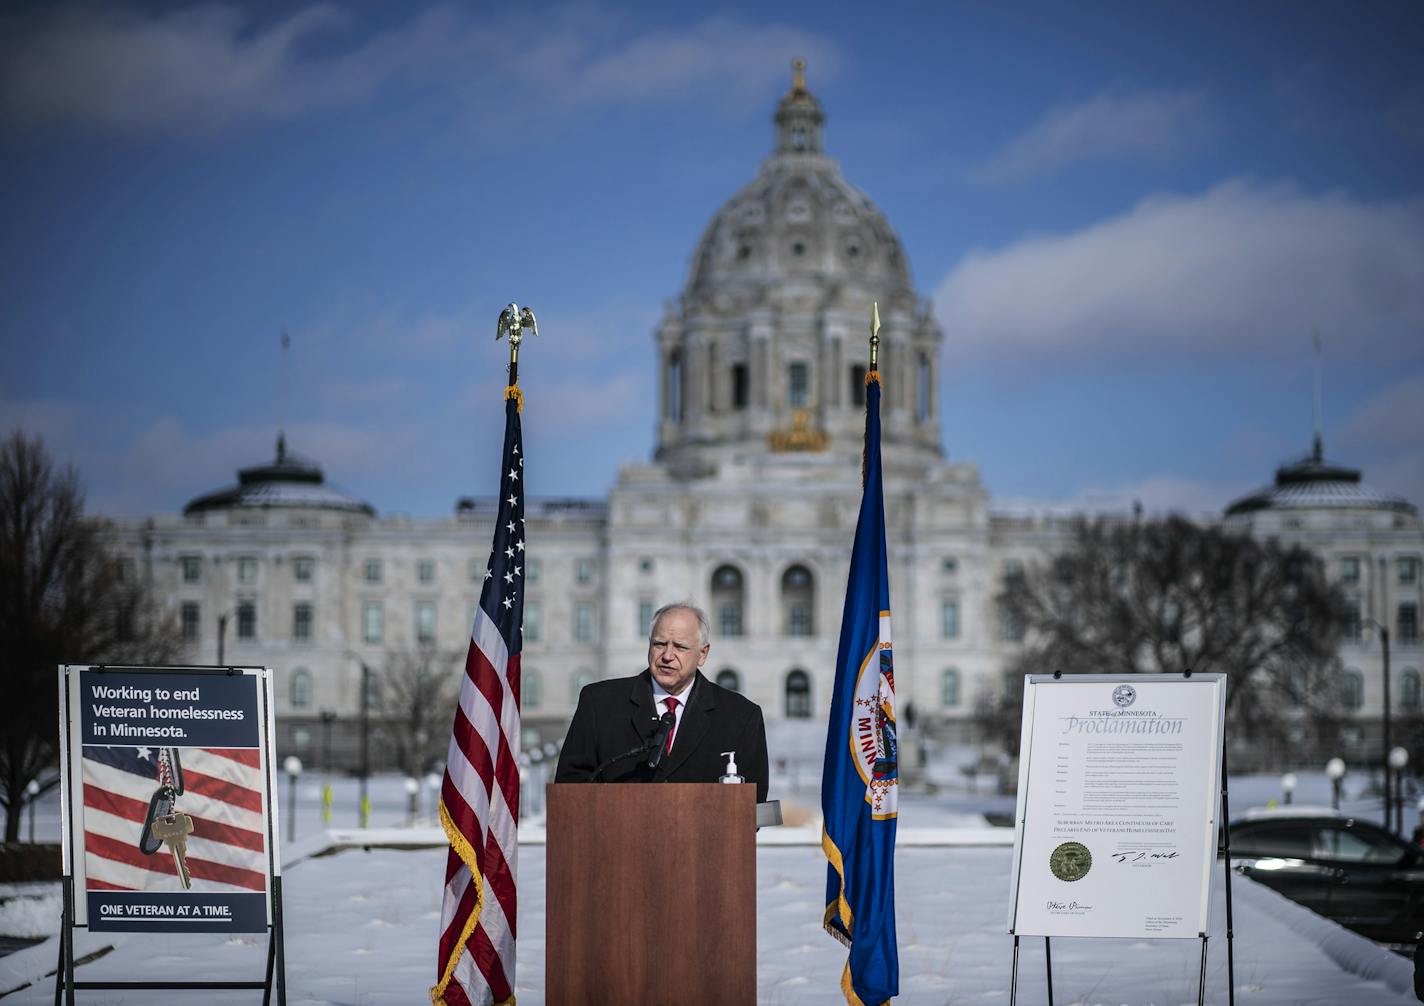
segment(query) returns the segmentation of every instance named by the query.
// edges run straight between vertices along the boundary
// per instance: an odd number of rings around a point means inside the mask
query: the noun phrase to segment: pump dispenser
[[[721,752],[728,759],[723,776],[720,777],[719,782],[726,784],[738,784],[746,782],[744,777],[739,774],[737,765],[735,761],[735,751]]]

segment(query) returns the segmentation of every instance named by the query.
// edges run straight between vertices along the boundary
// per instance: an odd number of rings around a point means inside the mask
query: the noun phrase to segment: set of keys
[[[177,874],[185,890],[191,888],[191,877],[186,861],[187,836],[193,832],[194,825],[191,817],[175,810],[175,798],[183,792],[183,774],[176,749],[160,749],[157,768],[160,785],[151,797],[145,822],[140,835],[139,850],[146,855],[153,855],[165,844],[173,856]]]
[[[173,856],[179,877],[185,890],[191,888],[191,879],[186,860],[186,838],[194,829],[192,818],[188,815],[176,812],[165,815],[154,818],[150,826],[150,834],[168,847]]]

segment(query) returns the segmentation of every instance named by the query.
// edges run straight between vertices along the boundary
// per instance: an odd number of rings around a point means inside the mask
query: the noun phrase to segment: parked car
[[[1373,823],[1326,810],[1283,808],[1248,815],[1230,825],[1230,849],[1233,866],[1245,875],[1373,940],[1398,944],[1416,944],[1424,933],[1424,851]]]

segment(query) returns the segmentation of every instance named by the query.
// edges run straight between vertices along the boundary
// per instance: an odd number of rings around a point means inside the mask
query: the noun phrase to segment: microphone
[[[666,712],[661,720],[654,719],[658,723],[657,732],[637,746],[608,759],[597,766],[589,781],[598,782],[609,767],[616,763],[629,758],[642,757],[656,750],[657,758],[650,758],[649,767],[656,767],[660,759],[668,734],[675,724],[675,715],[671,712]]]
[[[664,753],[668,737],[671,733],[676,723],[675,713],[669,710],[662,715],[657,731],[649,741],[650,746],[646,763],[647,767],[656,769],[659,764]]]

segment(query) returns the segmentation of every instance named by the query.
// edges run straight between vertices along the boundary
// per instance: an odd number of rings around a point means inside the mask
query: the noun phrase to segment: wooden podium
[[[630,1006],[752,1006],[756,1000],[755,785],[754,784],[553,784],[547,789],[546,945],[546,1002],[551,1006],[626,1004]]]

